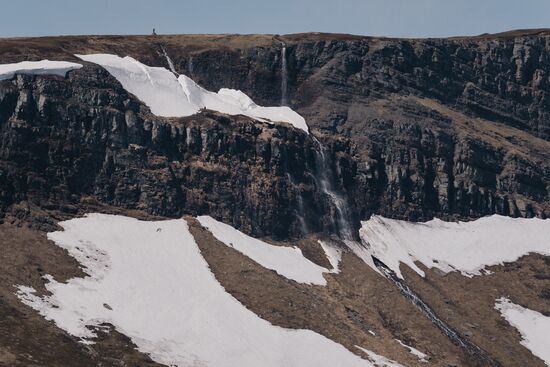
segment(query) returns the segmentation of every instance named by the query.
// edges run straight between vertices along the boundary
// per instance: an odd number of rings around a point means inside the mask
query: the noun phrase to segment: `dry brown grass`
[[[282,42],[289,44],[301,42],[370,40],[368,42],[410,40],[421,41],[421,39],[375,37],[347,34],[313,32],[282,35],[260,34],[192,34],[170,35],[84,35],[49,37],[36,37],[0,38],[0,62],[10,62],[48,58],[74,59],[73,53],[91,53],[106,52],[137,56],[146,54],[150,52],[156,53],[160,44],[169,48],[182,48],[189,52],[198,52],[213,49],[229,49],[233,50],[278,45]],[[541,36],[550,34],[550,29],[532,29],[530,30],[516,30],[494,34],[487,34],[471,37],[451,37],[447,39],[454,40],[507,39],[524,36]]]

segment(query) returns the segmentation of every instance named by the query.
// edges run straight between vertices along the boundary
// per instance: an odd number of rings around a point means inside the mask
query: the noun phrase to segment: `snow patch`
[[[13,78],[16,74],[35,75],[52,75],[65,76],[68,71],[82,68],[81,64],[63,61],[58,61],[43,60],[39,61],[25,61],[17,63],[7,64],[0,64],[0,80],[7,80]]]
[[[363,352],[367,355],[368,355],[368,359],[377,367],[406,367],[396,362],[385,357],[379,355],[373,352],[362,347],[356,345],[355,347]]]
[[[288,107],[264,107],[256,105],[246,94],[237,90],[223,88],[217,93],[207,91],[185,75],[181,74],[177,78],[174,73],[162,67],[150,67],[128,56],[122,58],[116,55],[106,54],[94,54],[90,55],[75,55],[82,60],[100,65],[118,80],[127,91],[133,94],[148,106],[154,114],[167,117],[183,117],[195,114],[204,108],[231,115],[244,115],[267,123],[286,122],[308,133],[308,127],[303,117]]]
[[[194,114],[198,112],[199,108],[188,101],[188,97],[182,89],[175,75],[167,69],[160,67],[149,67],[130,57],[121,58],[115,55],[105,54],[96,54],[92,55],[75,55],[85,61],[98,64],[108,71],[111,75],[117,79],[127,91],[133,94],[151,108],[152,113],[161,116],[186,116]]]
[[[251,312],[225,291],[212,274],[184,220],[172,220],[148,222],[122,216],[92,214],[60,223],[64,231],[50,233],[48,237],[82,264],[89,276],[71,279],[66,283],[58,283],[50,277],[46,287],[52,296],[37,297],[31,287],[19,286],[18,293],[20,299],[63,329],[87,343],[92,343],[96,332],[86,326],[98,327],[109,322],[120,332],[130,337],[140,351],[149,354],[154,361],[167,365],[224,367],[229,366],[301,367],[306,366],[373,366],[369,361],[362,359],[335,342],[309,330],[290,330],[274,326]]]
[[[545,316],[538,312],[523,307],[513,303],[508,299],[503,297],[497,300],[495,308],[500,311],[502,316],[521,333],[522,337],[521,344],[530,350],[536,356],[543,360],[547,366],[550,366],[550,350],[548,342],[550,338],[550,317]]]
[[[536,218],[514,218],[495,215],[468,222],[446,222],[436,219],[422,224],[384,218],[380,216],[373,216],[370,220],[363,222],[360,231],[360,236],[366,246],[360,250],[376,257],[392,270],[401,278],[403,278],[399,268],[400,263],[405,263],[423,277],[425,273],[413,263],[418,261],[430,268],[437,268],[444,272],[458,271],[467,276],[482,275],[486,266],[495,265],[513,261],[532,252],[550,256],[550,221]],[[367,254],[363,254],[367,263],[372,266]]]
[[[249,236],[228,225],[218,221],[209,216],[201,216],[197,218],[201,225],[210,231],[215,238],[250,258],[265,268],[270,269],[287,278],[302,283],[321,285],[326,285],[326,281],[322,274],[330,271],[329,270],[314,263],[304,257],[301,251],[298,247],[293,247],[275,246]]]
[[[340,272],[339,265],[342,255],[342,250],[337,247],[333,244],[329,242],[319,240],[318,242],[324,251],[327,258],[333,269],[329,272],[338,274]]]
[[[424,362],[428,362],[428,355],[411,346],[405,344],[401,341],[402,340],[396,339],[397,342],[408,350],[409,352],[417,357],[419,361]]]

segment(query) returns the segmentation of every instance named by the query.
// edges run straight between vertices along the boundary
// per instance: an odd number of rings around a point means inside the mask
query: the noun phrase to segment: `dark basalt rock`
[[[293,233],[295,189],[289,183],[289,175],[304,180],[308,160],[313,163],[311,140],[302,131],[284,126],[261,123],[242,117],[230,117],[207,111],[192,117],[180,119],[167,119],[154,116],[132,96],[127,94],[117,81],[100,68],[88,66],[79,72],[70,74],[68,78],[19,76],[12,80],[1,82],[2,97],[0,113],[5,117],[0,122],[2,136],[0,193],[3,211],[21,201],[30,201],[48,209],[58,209],[92,198],[112,205],[145,210],[152,214],[175,217],[187,214],[210,214],[256,235],[288,236]]]
[[[349,115],[357,105],[361,106],[372,100],[385,99],[392,95],[411,95],[434,99],[472,116],[480,117],[519,128],[550,141],[550,98],[549,94],[550,72],[549,35],[527,35],[510,38],[478,38],[417,40],[399,40],[366,38],[346,40],[325,40],[317,41],[293,39],[285,39],[289,81],[289,91],[294,107],[307,111],[310,124],[325,129],[342,131],[349,125],[359,123]],[[193,57],[193,77],[211,90],[229,86],[243,90],[265,104],[278,104],[281,99],[281,74],[280,45],[276,41],[273,46],[233,50],[210,50],[191,54],[174,49],[169,50],[180,70],[187,72],[189,61]],[[159,59],[159,64],[166,64]]]
[[[471,39],[408,41],[361,38],[326,40],[286,38],[289,90],[292,106],[306,118],[313,134],[326,145],[334,186],[349,203],[355,227],[372,214],[412,220],[426,220],[435,216],[447,219],[469,219],[495,213],[514,216],[549,216],[550,136],[546,36],[527,36],[509,39]],[[66,78],[47,76],[19,76],[0,83],[0,209],[3,214],[24,200],[42,208],[77,212],[85,200],[97,200],[111,205],[144,210],[152,214],[173,217],[189,214],[209,214],[257,236],[292,237],[304,230],[297,217],[303,217],[307,231],[335,232],[335,208],[319,188],[316,144],[309,135],[285,125],[271,125],[240,116],[227,116],[208,111],[182,119],[157,118],[102,68],[88,64],[83,69],[69,73]],[[192,77],[212,91],[224,86],[242,89],[260,104],[276,104],[280,101],[281,67],[279,39],[272,44],[240,49],[223,48],[192,51],[165,45],[178,70],[186,73],[193,57]],[[151,64],[164,65],[164,57],[150,52],[157,44],[134,56]]]
[[[547,216],[549,208],[550,126],[548,34],[507,35],[474,38],[426,40],[401,40],[362,38],[314,40],[285,37],[291,105],[306,118],[314,132],[346,142],[333,150],[339,158],[334,165],[361,219],[373,213],[415,220],[427,219],[433,216],[467,218],[496,213],[515,216]],[[209,57],[198,67],[194,67],[194,78],[213,90],[223,86],[242,89],[265,104],[277,104],[280,99],[281,69],[280,44],[260,49],[225,51],[223,62],[218,62],[213,51],[195,54],[192,58]],[[187,56],[173,49],[174,58]],[[179,58],[182,68],[187,61]]]

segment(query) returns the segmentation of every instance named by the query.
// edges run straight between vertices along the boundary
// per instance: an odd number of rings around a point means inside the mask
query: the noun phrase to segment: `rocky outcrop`
[[[439,40],[392,40],[355,37],[303,35],[268,39],[256,44],[188,46],[186,39],[160,38],[113,44],[113,38],[59,40],[72,52],[125,52],[154,66],[167,63],[159,47],[164,46],[179,72],[186,72],[207,88],[232,87],[242,89],[260,104],[279,104],[281,97],[281,40],[286,44],[289,104],[305,117],[313,133],[324,145],[331,186],[347,201],[353,224],[374,214],[420,221],[432,217],[468,219],[494,213],[515,216],[549,216],[550,144],[546,35],[494,38]],[[29,201],[46,209],[79,212],[84,202],[97,201],[127,208],[142,209],[156,215],[209,214],[256,236],[291,237],[305,231],[337,232],[336,209],[320,186],[319,148],[310,136],[285,125],[271,125],[240,117],[231,117],[207,111],[187,118],[168,119],[155,116],[103,69],[89,64],[65,77],[21,76],[0,83],[0,196],[3,214],[21,201]],[[28,54],[69,59],[64,51],[35,49]],[[3,54],[2,60],[17,61],[22,55]],[[55,38],[44,44],[55,44]]]
[[[415,220],[451,216],[466,218],[495,213],[516,216],[548,216],[550,157],[550,111],[548,81],[550,62],[548,55],[550,34],[511,34],[473,38],[429,40],[404,40],[328,37],[314,40],[283,36],[286,47],[289,95],[292,106],[305,117],[315,133],[338,138],[346,143],[334,143],[336,153],[342,151],[353,159],[336,167],[361,219],[375,212],[390,216]],[[277,103],[280,98],[281,59],[280,46],[230,51],[224,49],[223,58],[211,57],[215,50],[192,54],[193,60],[203,60],[193,70],[195,79],[213,89],[226,85],[242,89],[266,103]],[[183,70],[190,54],[174,51]]]
[[[295,190],[290,184],[289,176],[303,177],[311,157],[311,140],[301,131],[293,128],[256,122],[244,117],[231,118],[211,112],[181,119],[165,119],[154,116],[134,98],[126,93],[114,78],[100,68],[88,66],[78,73],[71,73],[68,78],[19,76],[2,84],[1,125],[2,137],[1,154],[2,178],[0,182],[3,210],[22,200],[34,202],[45,208],[76,211],[80,201],[96,200],[117,206],[145,210],[153,214],[174,217],[185,213],[202,214],[210,213],[258,235],[287,236],[293,232],[294,212],[292,203]]]
[[[320,128],[342,132],[349,126],[358,123],[353,113],[368,101],[387,98],[392,95],[412,95],[433,99],[456,108],[471,116],[476,116],[522,129],[546,140],[550,139],[549,79],[550,75],[550,34],[514,36],[512,37],[462,38],[452,39],[407,40],[360,38],[341,39],[327,35],[322,39],[314,40],[292,36],[273,40],[274,45],[252,48],[231,50],[227,49],[193,52],[172,47],[169,52],[176,61],[177,68],[183,72],[192,72],[194,78],[209,88],[216,89],[229,86],[243,90],[265,104],[277,104],[281,99],[281,42],[285,42],[288,71],[288,91],[291,103],[300,110],[307,111],[310,124]]]

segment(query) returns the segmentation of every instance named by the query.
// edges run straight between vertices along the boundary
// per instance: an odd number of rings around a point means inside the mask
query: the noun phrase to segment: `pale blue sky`
[[[215,0],[0,0],[2,15],[0,23],[0,37],[15,36],[75,34],[149,34],[154,26],[161,34],[192,33],[292,33],[314,31],[349,33],[368,35],[414,37],[468,35],[491,33],[520,28],[537,28],[550,27],[550,0],[320,0],[235,0],[231,1]]]

